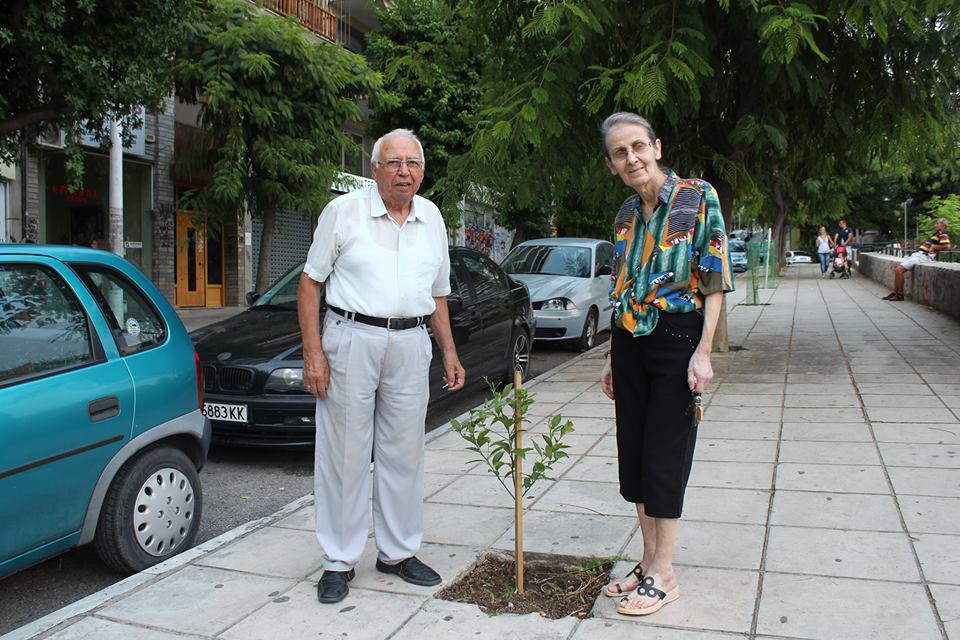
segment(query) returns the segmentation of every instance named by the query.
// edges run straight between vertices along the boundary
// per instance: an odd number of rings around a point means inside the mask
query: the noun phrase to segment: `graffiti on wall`
[[[173,246],[174,242],[175,225],[174,208],[173,203],[159,203],[154,211],[156,235],[157,243],[160,248],[169,248]]]
[[[494,235],[492,230],[481,220],[477,220],[465,225],[464,231],[465,235],[465,246],[480,252],[486,255],[490,255],[494,242]]]

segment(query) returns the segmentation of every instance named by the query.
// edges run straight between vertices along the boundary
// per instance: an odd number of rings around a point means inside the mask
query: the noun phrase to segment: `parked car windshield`
[[[518,247],[509,254],[502,265],[505,271],[510,274],[537,274],[567,276],[586,278],[591,277],[591,250],[586,247],[538,245],[529,245]]]
[[[297,290],[299,285],[300,275],[303,270],[303,263],[288,272],[282,277],[269,289],[251,305],[252,308],[263,307],[278,307],[295,310],[297,309]]]
[[[746,252],[746,245],[743,241],[731,240],[728,243],[728,252]]]

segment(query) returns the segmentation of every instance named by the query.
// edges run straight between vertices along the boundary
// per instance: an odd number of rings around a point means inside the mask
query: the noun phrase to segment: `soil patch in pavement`
[[[590,617],[593,606],[603,586],[609,579],[609,574],[615,559],[563,556],[548,554],[525,554],[525,593],[516,593],[514,559],[510,555],[488,554],[460,578],[437,593],[436,597],[441,599],[475,604],[488,613],[513,613],[517,614],[536,613],[554,619],[569,616],[583,618]]]

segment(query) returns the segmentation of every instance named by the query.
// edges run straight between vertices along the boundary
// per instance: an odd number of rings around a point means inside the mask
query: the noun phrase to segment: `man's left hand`
[[[692,392],[697,393],[703,393],[714,376],[709,352],[705,353],[697,350],[691,358],[688,367],[688,384]]]
[[[456,354],[444,355],[444,380],[447,386],[447,391],[456,391],[464,387],[466,379],[465,370],[461,364]]]

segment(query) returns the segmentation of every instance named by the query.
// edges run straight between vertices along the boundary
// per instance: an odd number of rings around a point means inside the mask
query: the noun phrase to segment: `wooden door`
[[[178,307],[202,307],[206,305],[206,229],[203,223],[196,222],[190,212],[177,212],[176,237],[177,268],[176,301]]]

